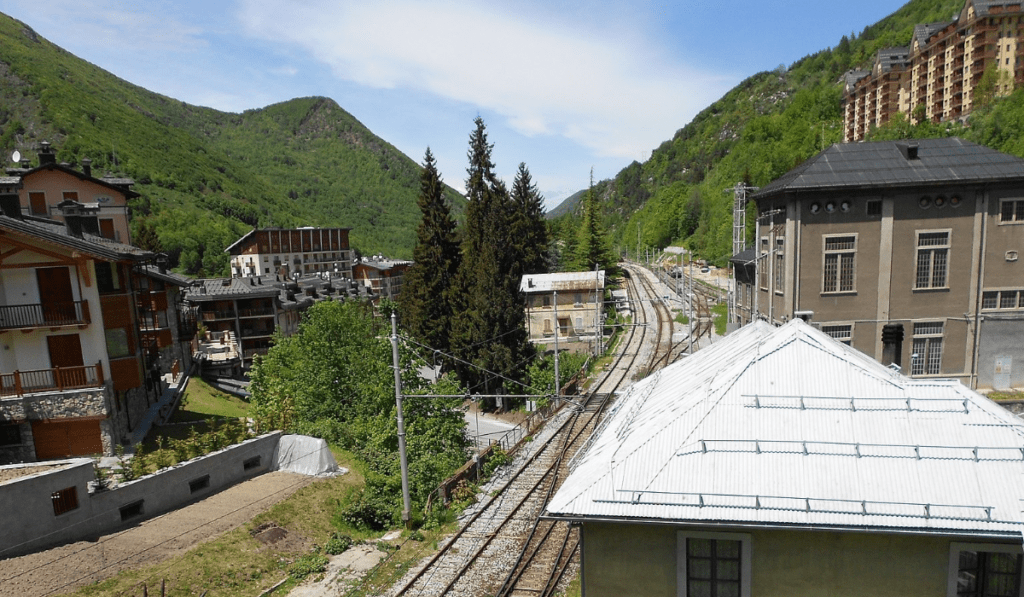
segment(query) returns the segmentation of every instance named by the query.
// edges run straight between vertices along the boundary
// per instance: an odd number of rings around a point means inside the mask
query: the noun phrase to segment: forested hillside
[[[135,179],[142,197],[132,204],[133,229],[145,222],[154,225],[162,245],[180,271],[196,275],[226,274],[227,256],[222,249],[254,226],[342,226],[352,228],[351,239],[357,250],[410,258],[419,216],[416,200],[420,168],[415,162],[375,135],[329,98],[304,98],[238,114],[198,107],[142,89],[76,57],[38,36],[29,26],[0,13],[0,154],[5,162],[14,149],[34,158],[38,142],[49,139],[57,150],[59,160],[75,165],[83,158],[92,158],[94,171],[120,173]],[[460,214],[464,199],[449,187],[446,194]]]
[[[655,150],[645,163],[633,162],[611,180],[602,181],[595,190],[602,196],[606,221],[618,250],[634,253],[639,233],[640,245],[659,247],[684,242],[703,256],[722,265],[731,252],[732,188],[740,180],[756,186],[763,186],[842,137],[839,77],[850,68],[870,67],[878,49],[909,44],[914,24],[952,20],[964,5],[963,0],[913,0],[878,23],[838,40],[835,47],[809,55],[787,68],[755,74],[707,108]],[[975,124],[968,130],[941,126],[906,127],[897,131],[880,131],[876,134],[933,136],[955,132],[994,147],[1019,153],[1023,148],[1020,125],[1009,131],[1005,126]],[[1007,103],[1024,104],[1016,94],[976,114],[971,123],[986,120],[1009,124],[1008,113],[993,121],[988,115],[993,110],[1008,110]],[[553,211],[572,213],[568,218],[578,217],[579,192]],[[572,230],[573,222],[557,222],[559,230]]]

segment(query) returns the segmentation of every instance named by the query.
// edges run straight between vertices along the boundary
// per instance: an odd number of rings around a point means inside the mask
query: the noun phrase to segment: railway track
[[[389,595],[393,596],[550,595],[577,565],[578,532],[565,523],[538,520],[548,500],[568,473],[570,458],[585,445],[605,408],[622,384],[635,380],[637,370],[649,371],[655,362],[665,359],[671,348],[671,313],[660,301],[636,301],[635,320],[615,360],[582,402],[561,410],[517,456],[489,498],[466,513],[461,530],[446,541],[434,556],[418,568],[409,572]],[[627,266],[626,270],[633,295],[639,297],[641,289],[654,288],[644,275]],[[657,335],[657,346],[653,351],[646,348],[652,333]],[[666,341],[664,328],[669,328]]]

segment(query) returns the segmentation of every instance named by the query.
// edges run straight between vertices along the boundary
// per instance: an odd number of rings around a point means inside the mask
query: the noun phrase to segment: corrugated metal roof
[[[1024,182],[1024,159],[954,137],[952,138],[836,144],[823,151],[764,187],[752,198],[757,199],[789,191],[814,191],[844,188],[872,188],[972,182],[1007,181]],[[917,158],[907,158],[907,149],[917,146]]]
[[[605,271],[601,270],[597,272],[565,272],[545,274],[529,274],[522,277],[520,291],[528,294],[534,293],[560,291],[591,290],[595,288],[595,280],[598,288],[605,288]]]
[[[909,379],[797,320],[776,329],[759,321],[636,384],[613,405],[588,450],[573,462],[574,470],[548,505],[548,514],[572,518],[660,519],[673,522],[747,524],[785,524],[949,532],[960,534],[1019,533],[1024,526],[1020,500],[1024,493],[1024,422],[955,380]]]

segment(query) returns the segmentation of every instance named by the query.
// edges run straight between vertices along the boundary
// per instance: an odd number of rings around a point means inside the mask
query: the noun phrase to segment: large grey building
[[[977,389],[1024,386],[1024,266],[1018,256],[1024,245],[1024,160],[958,138],[834,145],[768,185],[754,196],[759,212],[755,251],[733,259],[739,266],[736,315],[741,323],[751,320],[751,313],[776,324],[800,316],[832,336],[887,364],[895,362],[913,376],[955,377]]]

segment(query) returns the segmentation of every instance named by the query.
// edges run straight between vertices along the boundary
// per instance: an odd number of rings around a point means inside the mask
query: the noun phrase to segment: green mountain
[[[829,145],[842,141],[840,76],[850,68],[870,68],[879,48],[909,45],[915,24],[951,20],[964,7],[964,0],[912,0],[897,11],[859,33],[841,38],[835,47],[809,55],[786,68],[755,74],[735,87],[654,150],[646,163],[634,162],[594,188],[603,201],[605,221],[619,250],[633,254],[638,244],[651,248],[684,243],[698,253],[722,266],[732,249],[732,187],[741,180],[755,186],[765,185]],[[903,122],[873,132],[874,138],[927,137],[956,134],[996,149],[1024,156],[1024,89],[973,112],[967,127],[943,123],[912,127]],[[571,219],[578,218],[578,200],[584,193],[575,194],[552,211],[551,215],[567,214],[556,225],[558,230],[572,231]],[[748,225],[748,243],[753,237],[753,225]]]
[[[224,275],[228,269],[224,248],[254,226],[340,226],[353,228],[349,238],[356,250],[410,259],[420,216],[416,203],[420,165],[377,136],[328,98],[302,98],[238,114],[195,106],[142,89],[76,57],[39,36],[27,25],[0,13],[0,156],[9,156],[15,149],[34,157],[38,142],[48,139],[57,150],[57,159],[75,165],[83,158],[92,158],[95,173],[109,171],[133,178],[142,197],[132,203],[133,229],[145,222],[154,226],[163,248],[180,271],[197,275]],[[446,189],[456,213],[462,213],[465,201],[454,189]]]

